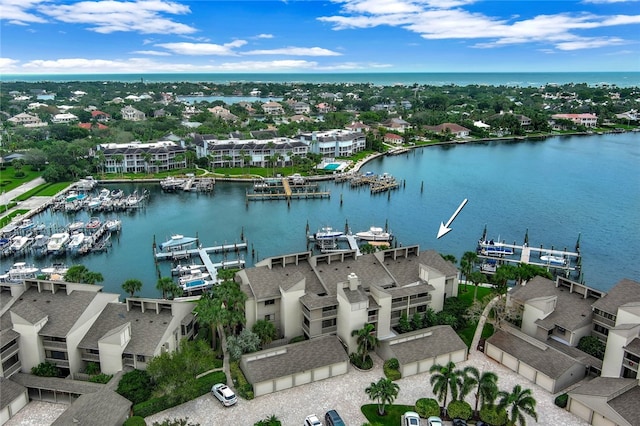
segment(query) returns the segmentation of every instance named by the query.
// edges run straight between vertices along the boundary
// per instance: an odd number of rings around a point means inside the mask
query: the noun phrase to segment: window
[[[322,322],[322,328],[325,328],[335,326],[337,323],[336,319],[334,318],[330,319],[324,320]]]
[[[267,314],[264,316],[264,320],[267,321],[271,321],[271,322],[275,320],[275,315],[273,314]]]
[[[145,362],[145,356],[143,355],[136,355],[136,360],[139,362]]]
[[[609,332],[609,329],[598,324],[594,324],[594,331],[595,331],[606,336],[608,336]]]
[[[269,299],[271,300],[267,300],[264,302],[265,306],[270,305],[274,305],[275,303],[275,299]]]

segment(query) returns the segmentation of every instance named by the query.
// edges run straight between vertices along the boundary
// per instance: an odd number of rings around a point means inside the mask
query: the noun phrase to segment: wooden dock
[[[194,249],[177,250],[162,252],[155,251],[155,256],[157,260],[173,260],[191,257],[194,255],[200,255],[204,260],[203,253],[208,254],[204,257],[209,258],[208,253],[238,252],[247,250],[247,242],[240,242],[242,243],[229,244],[216,246],[193,248]]]
[[[270,200],[285,200],[288,202],[293,199],[307,199],[330,198],[330,191],[323,191],[319,190],[318,185],[314,183],[308,183],[291,185],[288,178],[282,178],[278,185],[269,185],[268,187],[262,188],[260,191],[246,192],[246,201]]]

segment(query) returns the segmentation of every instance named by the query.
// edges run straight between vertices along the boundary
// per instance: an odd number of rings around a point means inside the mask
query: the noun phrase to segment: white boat
[[[17,282],[21,281],[25,279],[36,278],[37,273],[41,270],[33,265],[30,265],[24,262],[17,262],[8,270],[6,274],[0,276],[0,281],[9,282]]]
[[[44,234],[39,234],[34,238],[33,247],[36,248],[36,249],[46,247],[47,244],[49,240],[49,236]]]
[[[177,266],[171,269],[171,272],[176,275],[180,275],[181,276],[194,274],[196,271],[201,272],[204,267],[204,265],[195,264],[185,265],[178,264]]]
[[[111,232],[117,232],[121,230],[122,225],[122,221],[119,219],[110,219],[104,222],[107,229]]]
[[[330,239],[335,239],[344,235],[344,232],[336,230],[330,227],[324,227],[314,234],[313,235],[313,239],[316,241]]]
[[[81,179],[77,182],[75,186],[77,189],[85,191],[93,189],[97,184],[97,182],[92,176],[88,176],[83,179]]]
[[[124,193],[125,192],[121,189],[115,189],[110,192],[110,197],[113,199],[118,199],[123,197]]]
[[[193,237],[186,237],[181,234],[173,234],[170,239],[160,244],[160,249],[163,251],[170,251],[183,250],[193,246],[197,242],[197,238]]]
[[[215,282],[213,280],[209,280],[210,276],[209,273],[200,271],[194,271],[194,273],[184,276],[179,278],[179,284],[182,289],[189,292],[194,291],[198,291],[207,289],[213,286]]]
[[[62,263],[54,263],[50,266],[45,268],[40,269],[43,274],[51,276],[52,275],[58,275],[63,276],[67,272],[69,268],[66,264]]]
[[[82,246],[84,242],[85,238],[85,234],[81,232],[76,232],[70,236],[70,239],[66,247],[67,251],[73,252],[77,252]]]
[[[564,266],[566,265],[566,261],[563,257],[550,255],[542,255],[541,257],[540,255],[540,260],[549,265],[556,266]]]
[[[90,232],[94,232],[101,226],[102,222],[99,217],[91,217],[89,221],[86,224],[84,228]]]
[[[383,228],[379,227],[372,226],[369,230],[355,233],[356,237],[366,241],[380,241],[387,242],[393,240],[393,236],[390,232],[385,232]]]
[[[84,228],[85,224],[84,222],[80,221],[76,221],[72,223],[67,227],[67,228],[70,233],[72,233],[80,230]]]
[[[22,220],[18,226],[18,230],[19,232],[23,232],[31,229],[35,227],[36,223],[31,220],[33,219],[27,218]]]
[[[33,242],[33,238],[25,236],[17,235],[18,236],[14,236],[11,240],[10,250],[13,252],[19,252],[26,248],[29,244]]]
[[[47,245],[47,252],[52,253],[60,253],[64,249],[65,245],[69,242],[70,238],[70,234],[67,232],[62,232],[60,233],[55,233],[51,236]]]
[[[483,255],[498,257],[513,255],[514,253],[513,249],[500,242],[494,242],[493,240],[485,241],[480,240],[478,246],[479,244],[480,253]]]

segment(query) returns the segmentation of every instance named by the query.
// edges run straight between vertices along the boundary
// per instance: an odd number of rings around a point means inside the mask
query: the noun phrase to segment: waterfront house
[[[230,110],[221,106],[214,106],[216,107],[208,108],[208,111],[212,113],[215,117],[219,117],[225,121],[236,121],[240,118],[234,114],[230,112]]]
[[[555,114],[551,116],[551,120],[557,120],[562,119],[571,121],[575,124],[591,128],[597,127],[597,117],[595,114],[587,113],[581,113],[579,114]]]
[[[424,129],[431,132],[439,134],[445,134],[449,133],[456,138],[464,138],[470,136],[470,130],[464,127],[454,123],[445,123],[435,126],[423,126]]]
[[[404,140],[405,139],[401,136],[393,133],[388,133],[384,135],[384,142],[386,143],[390,143],[395,145],[399,145],[403,144]]]
[[[288,339],[299,336],[310,338],[337,334],[349,352],[356,352],[356,339],[350,333],[368,323],[374,324],[376,336],[381,339],[394,337],[393,327],[397,326],[404,313],[410,318],[414,313],[421,313],[430,308],[437,312],[441,311],[446,297],[457,296],[458,284],[457,269],[433,250],[421,252],[418,246],[407,246],[359,256],[353,251],[316,255],[309,252],[296,253],[266,259],[249,268],[239,271],[236,276],[248,298],[245,307],[247,327],[251,327],[257,320],[267,320],[273,322],[279,338]]]
[[[262,104],[262,108],[265,114],[270,115],[283,115],[284,113],[284,109],[280,103],[272,101]]]
[[[385,128],[385,129],[402,133],[411,128],[411,124],[399,117],[395,117],[387,120],[381,123],[381,127]]]
[[[294,102],[291,106],[295,114],[301,115],[304,114],[308,114],[311,112],[311,108],[309,104],[305,102]]]

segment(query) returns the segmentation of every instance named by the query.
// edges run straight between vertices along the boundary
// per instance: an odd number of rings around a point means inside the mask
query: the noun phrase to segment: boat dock
[[[199,255],[203,260],[203,264],[207,261],[213,265],[210,260],[208,254],[211,253],[238,252],[247,250],[247,242],[243,242],[239,243],[229,244],[224,245],[205,247],[201,247],[189,249],[166,251],[155,251],[155,258],[159,260],[173,260],[191,257],[194,255]]]
[[[370,172],[363,174],[353,175],[350,180],[350,187],[370,186],[371,195],[372,194],[398,189],[400,186],[400,182],[394,177],[387,173],[383,173],[382,175],[376,175]]]
[[[318,184],[314,183],[298,183],[290,184],[288,177],[277,179],[271,179],[254,183],[253,191],[247,191],[246,196],[246,201],[269,200],[285,200],[289,202],[292,199],[303,199],[330,198],[330,191],[323,191],[319,189]]]

